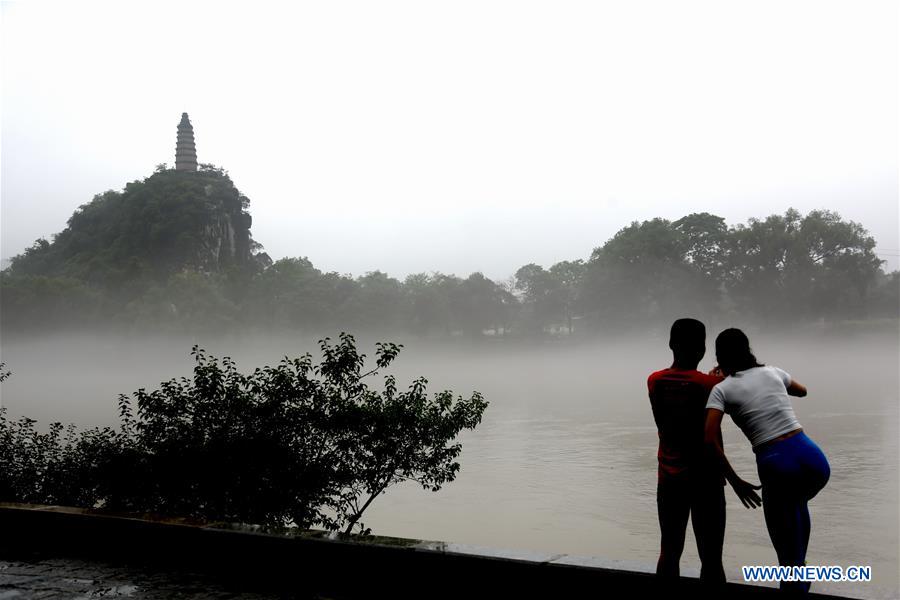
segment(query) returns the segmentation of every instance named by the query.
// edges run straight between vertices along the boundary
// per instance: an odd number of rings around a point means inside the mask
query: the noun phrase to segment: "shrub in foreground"
[[[462,430],[476,427],[488,403],[476,392],[466,399],[445,391],[429,396],[425,378],[416,379],[406,390],[399,390],[393,376],[385,376],[380,390],[368,383],[394,360],[402,347],[391,343],[376,344],[375,366],[368,371],[351,335],[341,334],[339,342],[320,341],[321,361],[315,364],[310,354],[242,374],[230,358],[216,359],[194,346],[195,365],[192,378],[172,379],[150,393],[144,389],[119,397],[120,428],[82,431],[54,423],[48,433],[37,432],[33,419],[8,420],[0,410],[0,500],[74,505],[252,523],[271,526],[323,527],[330,530],[366,531],[360,519],[375,498],[397,482],[414,481],[435,492],[458,474],[461,445],[454,441]]]

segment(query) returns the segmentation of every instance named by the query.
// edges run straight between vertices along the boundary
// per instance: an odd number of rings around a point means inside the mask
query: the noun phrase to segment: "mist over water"
[[[659,537],[655,501],[657,436],[646,391],[646,375],[672,363],[664,335],[577,342],[504,343],[496,340],[435,342],[380,335],[379,339],[406,344],[391,370],[402,388],[420,374],[428,378],[430,391],[449,389],[462,396],[480,390],[490,403],[481,426],[463,434],[459,478],[436,494],[408,484],[393,488],[375,502],[362,520],[376,533],[504,548],[599,556],[627,561],[651,570],[657,557]],[[831,481],[810,504],[813,526],[808,565],[872,565],[874,582],[867,584],[814,584],[813,590],[870,598],[898,597],[898,540],[900,383],[897,333],[861,336],[748,334],[757,356],[764,363],[779,366],[809,388],[809,397],[792,399],[797,416],[809,436],[821,446],[832,466]],[[231,337],[163,338],[90,337],[82,336],[4,339],[0,358],[14,374],[0,389],[11,418],[26,415],[44,424],[57,420],[85,426],[117,424],[116,396],[143,387],[154,390],[163,379],[191,375],[190,347],[195,342],[216,356],[233,356],[242,372],[308,351],[318,357],[316,338]],[[724,560],[728,580],[739,581],[741,564],[777,564],[761,511],[745,510],[730,489],[726,490],[728,510]],[[754,456],[746,439],[726,416],[724,426],[725,450],[740,476],[757,483]],[[699,562],[690,527],[681,571],[695,575]],[[709,328],[708,352],[700,369],[713,367],[712,344],[717,329]],[[360,348],[373,357],[375,338],[360,339]]]

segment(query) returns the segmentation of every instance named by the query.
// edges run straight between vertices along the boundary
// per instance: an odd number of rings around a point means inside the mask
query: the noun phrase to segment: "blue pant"
[[[756,455],[758,472],[762,486],[762,498],[766,524],[780,565],[801,566],[805,564],[810,532],[810,516],[807,503],[824,487],[830,476],[830,469],[827,459],[819,447],[805,434],[801,432],[793,436],[765,446]],[[804,593],[809,590],[810,584],[799,582],[781,582],[782,589]]]

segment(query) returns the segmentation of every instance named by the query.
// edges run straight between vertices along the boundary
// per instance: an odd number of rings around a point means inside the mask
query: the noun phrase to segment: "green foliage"
[[[156,390],[119,396],[120,430],[94,429],[82,433],[54,422],[47,433],[37,433],[32,419],[9,422],[0,410],[0,501],[51,503],[155,513],[276,526],[291,524],[304,528],[317,525],[347,533],[364,528],[360,520],[368,506],[391,485],[410,479],[435,492],[456,477],[461,444],[453,442],[462,430],[476,427],[488,403],[476,392],[468,400],[445,391],[429,397],[423,377],[401,392],[392,376],[385,377],[382,390],[373,389],[367,382],[394,361],[402,346],[389,343],[377,344],[373,369],[365,370],[365,355],[358,353],[353,336],[342,334],[335,345],[327,338],[320,342],[322,361],[315,365],[310,354],[242,375],[229,357],[219,361],[194,346],[194,377],[167,381]]]
[[[465,278],[439,273],[414,273],[401,282],[378,270],[355,277],[317,269],[308,258],[284,258],[273,264],[249,235],[248,199],[238,192],[223,169],[203,163],[195,173],[170,170],[161,165],[150,178],[129,184],[123,192],[106,192],[78,209],[54,241],[40,240],[12,260],[11,267],[0,274],[0,326],[5,331],[57,330],[69,327],[183,331],[214,331],[252,329],[317,333],[342,328],[382,333],[407,332],[422,336],[542,335],[549,331],[578,332],[656,326],[686,314],[781,325],[809,321],[898,317],[893,280],[881,270],[872,239],[862,226],[823,209],[803,216],[795,210],[729,227],[720,216],[698,212],[674,221],[659,218],[630,224],[593,252],[588,260],[562,261],[547,268],[533,263],[520,267],[510,283],[498,283],[477,272]]]
[[[515,287],[522,295],[524,314],[524,321],[532,331],[539,331],[552,322],[560,315],[564,308],[563,285],[559,278],[539,265],[532,263],[519,268],[515,275]]]
[[[150,317],[173,314],[172,327],[204,320],[206,325],[219,326],[234,321],[233,300],[222,297],[237,290],[230,280],[246,281],[265,264],[253,256],[259,247],[250,236],[250,216],[246,211],[249,202],[235,187],[224,170],[206,164],[199,172],[167,170],[163,164],[146,180],[129,183],[122,192],[108,191],[76,209],[66,226],[51,242],[40,238],[22,254],[13,258],[10,266],[2,275],[4,328],[30,329],[37,326],[51,329],[72,321],[88,326],[111,320],[138,324]]]
[[[109,428],[77,432],[72,424],[64,429],[60,423],[51,424],[47,433],[40,433],[35,427],[35,421],[24,417],[14,422],[8,421],[6,408],[0,408],[0,501],[8,501],[92,507],[100,494],[98,472],[109,458],[116,454],[121,437]]]
[[[603,324],[632,325],[670,319],[670,313],[705,314],[703,301],[705,288],[702,275],[689,259],[689,252],[698,252],[692,246],[690,237],[668,220],[654,219],[640,223],[636,222],[621,230],[601,248],[595,249],[587,268],[582,296],[583,306],[594,321]]]
[[[338,303],[335,308],[335,315],[342,327],[346,325],[358,329],[377,322],[380,330],[395,331],[402,327],[402,319],[404,311],[404,298],[401,282],[380,271],[374,271],[357,278],[352,284],[345,287],[345,293],[338,296]]]
[[[814,210],[804,217],[793,208],[785,213],[727,228],[721,218],[706,213],[690,215],[673,223],[660,219],[631,224],[592,254],[582,289],[582,306],[597,324],[616,325],[668,321],[682,314],[749,318],[767,322],[798,322],[823,318],[856,318],[867,315],[870,296],[880,275],[881,262],[874,253],[875,242],[859,224],[842,220],[835,212]]]
[[[327,278],[305,258],[288,258],[277,261],[253,280],[247,298],[250,312],[260,321],[269,326],[282,326],[307,327],[324,321],[329,317],[330,309],[335,300],[334,287]]]
[[[876,318],[896,318],[897,313],[900,308],[900,271],[895,271],[889,274],[879,273],[869,303],[870,311],[869,316]]]
[[[80,280],[68,277],[49,277],[41,275],[28,275],[16,276],[8,270],[0,273],[0,292],[2,296],[0,307],[0,326],[3,330],[20,329],[30,330],[49,329],[66,326],[74,322],[89,322],[96,318],[104,306],[104,298],[100,292],[90,287]]]
[[[239,307],[227,294],[228,279],[225,275],[216,273],[208,274],[185,270],[169,277],[165,283],[151,285],[140,298],[127,304],[121,312],[121,320],[138,328],[148,330],[158,326],[162,323],[175,330],[184,331],[202,331],[223,330],[234,326],[239,321]]]
[[[557,282],[556,293],[559,298],[558,303],[569,334],[574,332],[573,321],[574,317],[579,310],[580,292],[586,268],[584,263],[581,259],[573,261],[562,261],[553,265],[549,270],[550,274]]]
[[[877,280],[882,262],[874,253],[875,241],[858,223],[844,221],[832,211],[813,211],[804,217],[792,208],[783,215],[773,215],[763,220],[751,219],[748,225],[738,225],[730,231],[727,264],[724,285],[740,311],[763,318],[801,319],[838,317],[857,318],[866,314],[867,295]]]
[[[686,261],[690,263],[695,270],[705,277],[716,280],[721,278],[727,255],[728,228],[723,218],[707,213],[695,213],[684,217],[672,223],[671,227],[680,237],[680,249]]]
[[[233,252],[221,252],[215,257],[217,248],[209,247],[214,241],[214,230],[228,220],[234,227],[238,246],[249,245],[249,215],[243,212],[245,199],[222,172],[214,170],[195,173],[161,169],[145,180],[129,183],[122,192],[109,191],[98,195],[89,203],[80,206],[70,218],[65,229],[55,236],[52,243],[40,239],[23,254],[13,258],[10,268],[11,274],[56,277],[69,277],[106,289],[111,289],[127,282],[164,281],[168,276],[185,268],[214,270],[224,265],[216,261],[248,260],[240,247]]]

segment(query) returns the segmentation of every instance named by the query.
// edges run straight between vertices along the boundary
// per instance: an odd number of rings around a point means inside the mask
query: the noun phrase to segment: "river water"
[[[663,338],[645,338],[577,344],[428,343],[409,340],[392,370],[402,387],[417,375],[427,376],[430,390],[450,389],[461,395],[478,389],[490,403],[481,426],[462,435],[461,469],[457,479],[435,494],[411,484],[399,485],[374,502],[362,521],[376,533],[498,548],[609,557],[651,570],[655,564],[659,538],[655,502],[657,436],[645,390],[649,372],[668,366],[671,358]],[[816,584],[814,590],[865,598],[900,597],[900,444],[900,355],[896,336],[840,337],[819,335],[803,339],[750,336],[759,360],[785,369],[811,390],[807,397],[794,400],[795,412],[810,437],[819,444],[832,464],[831,482],[810,504],[813,525],[808,565],[871,565],[873,582]],[[0,351],[15,375],[2,385],[2,401],[13,417],[24,413],[45,423],[50,420],[74,421],[82,425],[114,423],[116,395],[190,372],[190,343],[198,342],[215,354],[233,356],[244,371],[277,361],[280,356],[316,349],[312,339],[133,340],[77,338],[4,341]],[[777,564],[760,510],[745,510],[729,487],[725,563],[728,580],[741,581],[740,566]],[[724,435],[727,454],[741,477],[758,482],[749,443],[726,416]],[[686,574],[696,573],[699,561],[690,528],[681,567]],[[700,368],[712,367],[708,356]]]

